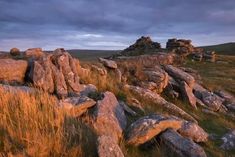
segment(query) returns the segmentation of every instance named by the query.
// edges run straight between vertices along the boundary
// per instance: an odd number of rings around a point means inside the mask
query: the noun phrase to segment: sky
[[[150,36],[153,40],[161,43],[163,48],[168,38],[180,38],[191,39],[194,45],[199,46],[231,42],[235,42],[235,0],[0,0],[0,50],[8,50],[13,47],[17,47],[23,50],[35,47],[40,47],[46,50],[52,50],[59,47],[63,47],[67,49],[123,49],[132,44],[141,36]]]

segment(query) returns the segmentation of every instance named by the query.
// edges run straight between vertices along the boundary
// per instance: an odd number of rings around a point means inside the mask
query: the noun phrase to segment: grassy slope
[[[235,43],[233,42],[229,43],[228,43],[216,45],[207,46],[203,46],[200,48],[204,48],[206,50],[213,50],[217,52],[218,54],[229,55],[235,55]]]

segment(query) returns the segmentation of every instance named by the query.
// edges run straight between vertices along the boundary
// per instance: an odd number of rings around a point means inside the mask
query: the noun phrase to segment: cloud
[[[235,23],[235,0],[229,0],[224,1],[210,0],[150,0],[146,1],[142,0],[74,0],[30,0],[0,0],[0,50],[7,50],[15,46],[24,49],[31,47],[42,47],[46,49],[53,49],[57,47],[97,49],[120,49],[124,48],[129,44],[134,42],[140,35],[150,35],[156,40],[165,43],[167,39],[172,37],[189,38],[193,40],[196,44],[204,45],[230,41],[235,41],[235,33],[234,29]]]

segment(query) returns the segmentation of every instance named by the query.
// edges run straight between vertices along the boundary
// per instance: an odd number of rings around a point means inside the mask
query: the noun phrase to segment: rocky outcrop
[[[180,84],[178,85],[177,85],[181,92],[183,99],[184,99],[190,103],[195,109],[196,107],[196,98],[193,93],[193,89],[195,82],[195,80],[193,76],[189,74],[178,68],[171,65],[167,65],[163,67],[165,68],[165,69],[168,73],[170,75],[174,78],[174,80]]]
[[[231,94],[225,91],[221,90],[217,90],[216,92],[215,90],[215,94],[216,94],[225,100],[224,101],[223,103],[229,111],[234,111],[235,113],[235,97]]]
[[[223,142],[223,144],[221,146],[222,149],[227,150],[235,150],[235,130],[233,130],[231,131],[226,134],[221,138]]]
[[[36,61],[33,62],[33,66],[31,67],[29,76],[35,86],[44,90],[50,93],[56,93],[59,97],[63,98],[67,96],[70,93],[76,92],[80,92],[81,91],[81,87],[79,81],[79,79],[76,67],[74,60],[68,52],[67,52],[63,49],[56,49],[53,53],[45,56]]]
[[[160,43],[156,42],[153,42],[150,37],[146,37],[142,36],[142,37],[138,39],[135,43],[127,48],[123,51],[122,50],[121,55],[128,56],[135,56],[140,55],[153,53],[159,51],[160,48],[161,50],[161,46]]]
[[[70,97],[63,100],[60,100],[59,105],[61,107],[71,116],[76,117],[80,116],[86,112],[89,108],[93,107],[96,103],[94,100],[84,96],[79,96],[81,97]]]
[[[23,84],[25,80],[25,77],[28,65],[27,61],[22,60],[4,59],[0,59],[0,82],[12,84],[13,83]]]
[[[121,149],[120,148],[117,143],[114,142],[113,139],[108,136],[103,135],[103,136],[98,137],[97,143],[97,147],[98,155],[100,157],[124,157],[124,156]]]
[[[191,43],[192,41],[191,40],[187,40],[181,39],[178,40],[174,38],[175,39],[170,39],[167,41],[166,48],[170,51],[172,51],[178,54],[185,56],[189,55],[191,53],[196,51],[198,49],[195,49],[193,45]]]
[[[197,124],[191,122],[185,121],[184,121],[181,128],[177,131],[183,136],[189,138],[196,142],[206,142],[208,139],[208,134]]]
[[[37,59],[43,56],[44,54],[44,53],[41,48],[29,48],[31,49],[27,49],[24,53],[24,56],[27,58],[32,58]]]
[[[127,130],[126,139],[128,143],[129,144],[137,146],[138,145],[143,144],[162,132],[169,128],[171,128],[177,130],[180,128],[181,128],[182,122],[183,121],[174,117],[170,117],[159,115],[151,115],[149,116],[148,116],[141,118],[135,122],[131,124],[129,128]]]
[[[191,140],[187,138],[182,137],[180,134],[173,130],[170,129],[164,132],[159,136],[162,142],[163,146],[167,151],[167,155],[170,156],[175,157],[173,156],[188,157],[206,157],[206,154],[202,147],[195,143]]]
[[[102,58],[99,58],[99,60],[102,64],[103,63],[104,66],[108,68],[115,69],[117,69],[117,65],[115,61],[110,60]]]
[[[193,117],[175,105],[167,101],[159,95],[158,94],[151,91],[150,90],[135,86],[127,85],[124,86],[125,90],[127,90],[134,94],[138,99],[145,101],[145,100],[152,103],[156,105],[159,105],[163,109],[169,112],[174,115],[183,117],[184,118],[190,121],[198,122],[193,118]]]
[[[13,48],[10,50],[10,54],[13,56],[19,56],[20,54],[20,50],[17,48]]]
[[[216,58],[216,54],[215,51],[206,51],[203,55],[203,59],[205,59],[205,61],[211,62],[215,62]]]

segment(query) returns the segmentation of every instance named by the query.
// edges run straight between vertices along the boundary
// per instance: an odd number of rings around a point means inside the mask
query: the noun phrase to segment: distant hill
[[[95,60],[100,57],[108,57],[114,54],[116,54],[120,52],[119,50],[83,50],[76,49],[72,50],[67,50],[72,56],[80,59],[81,60],[88,61]]]
[[[204,49],[207,50],[213,50],[217,52],[218,54],[229,55],[235,55],[235,42],[230,42],[232,43],[226,43],[217,45],[205,46],[199,47]]]

